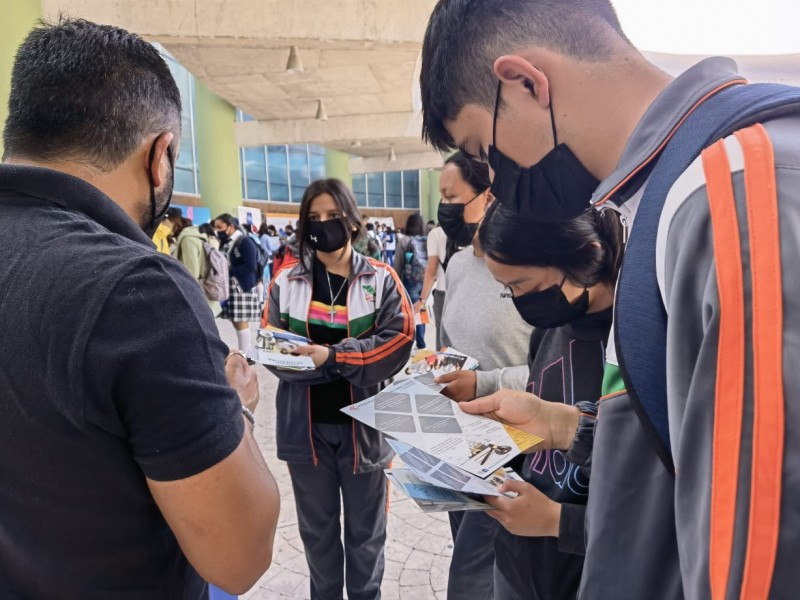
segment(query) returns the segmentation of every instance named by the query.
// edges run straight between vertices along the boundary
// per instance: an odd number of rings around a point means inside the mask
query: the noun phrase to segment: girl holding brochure
[[[622,228],[615,212],[590,210],[569,221],[546,222],[546,214],[520,215],[498,201],[487,212],[479,237],[486,256],[487,265],[496,279],[508,287],[516,307],[523,319],[535,328],[530,343],[528,391],[546,400],[577,406],[576,412],[587,415],[584,429],[590,427],[596,412],[596,399],[601,396],[606,346],[612,322],[614,289],[622,251]],[[492,503],[499,509],[489,513],[507,527],[517,518],[545,519],[551,514],[548,537],[524,537],[530,530],[517,530],[517,536],[503,528],[496,537],[496,600],[528,598],[576,599],[583,566],[585,506],[588,498],[589,466],[582,464],[586,431],[567,451],[543,450],[527,457],[521,475],[527,483],[511,482],[505,487],[520,494],[516,499],[501,498]],[[530,498],[550,499],[541,511],[526,511]],[[594,187],[585,191],[588,199]]]
[[[549,401],[575,406],[575,421],[582,420],[577,438],[561,447],[570,447],[568,452],[544,450],[528,456],[520,473],[525,482],[506,482],[504,490],[520,494],[515,498],[486,498],[497,509],[487,513],[503,525],[495,540],[495,600],[547,599],[576,599],[583,566],[585,506],[588,498],[589,466],[583,462],[602,385],[606,345],[611,325],[614,286],[622,252],[622,228],[616,213],[590,210],[564,222],[542,213],[519,214],[498,200],[489,207],[478,234],[491,275],[507,288],[521,317],[534,328],[530,342],[528,367],[512,367],[478,374],[477,386],[483,395],[522,393],[500,388],[520,389],[520,370],[527,372],[527,391]],[[438,383],[460,381],[471,374],[453,374],[439,378]],[[483,402],[461,404],[465,412],[480,413]],[[587,184],[584,196],[589,199],[594,187]],[[474,398],[475,379],[471,379]]]
[[[386,533],[387,483],[383,472],[394,454],[380,433],[350,418],[341,409],[377,394],[383,381],[398,373],[408,360],[414,336],[414,318],[410,300],[392,267],[354,252],[353,245],[364,233],[353,193],[339,180],[328,179],[312,183],[306,190],[301,204],[298,234],[300,261],[279,271],[270,285],[269,300],[261,323],[308,337],[312,345],[298,348],[294,353],[311,357],[317,369],[303,372],[269,368],[280,380],[277,395],[277,456],[288,463],[297,509],[299,527],[311,575],[311,600],[341,599],[344,587],[350,600],[378,600],[384,568],[384,545]],[[341,542],[340,495],[344,511],[344,549]]]

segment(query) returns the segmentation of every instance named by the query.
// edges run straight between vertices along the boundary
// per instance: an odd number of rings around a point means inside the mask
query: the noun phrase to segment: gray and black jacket
[[[609,345],[606,396],[601,400],[595,438],[587,518],[587,552],[580,597],[586,599],[689,599],[797,598],[795,568],[800,549],[800,382],[795,369],[800,353],[800,288],[792,275],[800,253],[800,118],[776,115],[705,150],[672,186],[660,219],[655,268],[667,318],[667,390],[673,469],[660,457],[618,375],[614,343]],[[688,113],[715,89],[741,79],[732,60],[717,58],[704,60],[673,81],[651,105],[629,140],[616,171],[600,185],[593,200],[597,207],[619,211],[628,228],[636,228],[636,212],[647,182],[648,165],[657,161],[661,148]],[[782,387],[758,387],[777,368]],[[731,198],[725,213],[719,197],[728,190]],[[763,303],[764,295],[778,298],[777,306]],[[768,339],[769,330],[777,331],[776,339]],[[766,344],[778,351],[764,352]]]
[[[316,463],[316,457],[311,436],[310,387],[340,378],[347,380],[350,384],[352,403],[357,403],[379,392],[381,384],[396,374],[408,361],[413,343],[414,317],[408,295],[393,269],[384,263],[368,258],[354,251],[348,290],[348,337],[332,346],[334,350],[328,363],[313,371],[291,371],[270,369],[280,380],[277,395],[277,435],[278,457],[291,463]],[[280,271],[270,284],[268,305],[262,320],[262,326],[270,325],[308,337],[308,316],[312,300],[313,274],[300,263],[293,263]],[[353,431],[355,451],[354,472],[360,473],[384,468],[393,455],[380,433],[354,420]]]

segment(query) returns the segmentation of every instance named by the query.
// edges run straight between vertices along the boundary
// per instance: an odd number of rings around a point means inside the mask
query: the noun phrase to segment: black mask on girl
[[[347,230],[345,219],[341,218],[337,218],[324,221],[308,221],[306,224],[306,235],[309,242],[314,250],[326,253],[332,253],[345,247],[350,236]]]
[[[572,220],[590,208],[590,199],[600,182],[588,171],[566,144],[558,144],[552,104],[549,105],[554,142],[554,148],[537,163],[526,170],[496,148],[496,131],[502,81],[499,81],[493,123],[493,142],[488,151],[488,162],[494,173],[491,191],[498,201],[518,213],[535,213],[536,220],[543,222],[560,222]]]
[[[464,219],[465,207],[484,193],[482,192],[475,196],[468,202],[463,204],[459,203],[448,203],[440,202],[438,210],[438,221],[444,232],[449,239],[459,246],[466,246],[472,243],[474,236],[478,229],[479,223],[466,223]]]
[[[542,291],[537,291],[513,297],[513,304],[524,321],[534,327],[544,329],[561,327],[582,316],[587,312],[589,304],[589,294],[587,288],[575,302],[570,304],[561,287],[566,279],[559,285],[554,285]]]

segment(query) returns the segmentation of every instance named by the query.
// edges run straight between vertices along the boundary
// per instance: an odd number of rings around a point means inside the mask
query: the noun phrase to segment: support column
[[[421,213],[425,222],[431,220],[439,222],[437,216],[440,199],[440,170],[421,170],[422,179],[423,183],[422,187],[421,208]]]
[[[227,212],[236,216],[236,209],[243,204],[241,185],[240,154],[234,135],[234,125],[236,118],[236,111],[234,107],[211,91],[200,80],[195,80],[195,99],[196,141],[198,157],[200,192],[203,204],[211,209],[212,218]]]
[[[15,0],[3,3],[2,14],[0,21],[0,129],[4,128],[8,112],[8,98],[10,93],[11,73],[17,50],[25,38],[34,26],[37,19],[42,18],[42,11],[41,0]],[[3,151],[2,136],[0,136],[0,157]]]
[[[349,170],[349,156],[345,153],[335,150],[326,148],[326,177],[339,179],[348,185],[352,189],[352,176]]]

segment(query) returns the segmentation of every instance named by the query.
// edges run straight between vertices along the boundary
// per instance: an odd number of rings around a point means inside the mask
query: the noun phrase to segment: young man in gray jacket
[[[770,113],[698,155],[685,157],[691,165],[668,191],[659,222],[653,263],[667,324],[665,362],[669,437],[660,441],[643,407],[650,399],[632,394],[614,355],[625,355],[626,347],[613,344],[595,433],[592,415],[581,415],[575,407],[549,406],[529,394],[505,391],[464,406],[472,412],[489,414],[545,436],[548,447],[574,450],[592,460],[586,560],[581,598],[790,598],[795,594],[794,558],[800,549],[800,510],[793,500],[800,491],[800,380],[789,366],[796,362],[796,335],[800,322],[796,284],[780,267],[797,263],[800,249],[794,242],[800,223],[800,118]],[[602,181],[591,201],[597,209],[619,211],[632,235],[645,191],[665,146],[689,115],[723,90],[745,84],[731,59],[705,59],[674,80],[648,61],[628,42],[608,1],[441,0],[434,11],[425,39],[421,75],[425,136],[438,148],[458,147],[493,164],[497,200],[515,203],[520,210],[536,210],[536,201],[567,213],[591,199],[569,194],[574,183],[589,173]]]

